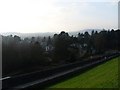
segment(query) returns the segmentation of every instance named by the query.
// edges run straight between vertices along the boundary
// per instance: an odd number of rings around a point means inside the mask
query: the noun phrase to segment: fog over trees
[[[59,65],[67,63],[70,63],[82,60],[83,58],[88,57],[92,55],[101,54],[106,52],[115,51],[119,51],[120,49],[120,30],[115,30],[111,29],[113,30],[103,30],[99,32],[93,30],[91,33],[88,33],[87,31],[83,33],[78,33],[78,36],[70,36],[69,33],[63,31],[59,34],[54,34],[54,36],[42,37],[41,36],[29,38],[24,38],[24,39],[16,35],[14,35],[2,36],[2,43],[3,65],[3,75],[6,75],[11,73],[16,72],[27,70],[34,70],[34,68],[40,70],[41,68],[41,70],[47,67],[48,68],[55,65]]]

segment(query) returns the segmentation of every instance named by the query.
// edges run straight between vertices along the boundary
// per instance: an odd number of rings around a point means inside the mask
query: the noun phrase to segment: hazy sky
[[[84,29],[93,29],[93,28],[97,29],[101,29],[105,28],[106,29],[110,29],[114,28],[114,29],[118,28],[118,0],[0,0],[0,32],[20,32],[25,33],[30,32],[59,32],[64,30],[65,31],[76,31]]]

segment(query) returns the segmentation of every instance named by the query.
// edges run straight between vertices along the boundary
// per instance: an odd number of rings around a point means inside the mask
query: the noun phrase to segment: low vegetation
[[[2,71],[3,76],[10,76],[14,74],[12,73],[23,73],[32,72],[36,70],[41,70],[53,67],[54,66],[62,65],[68,63],[72,63],[94,55],[94,56],[97,55],[103,54],[106,52],[115,51],[119,51],[120,49],[120,30],[115,30],[111,29],[113,30],[105,30],[98,32],[93,30],[91,33],[91,34],[86,31],[85,33],[78,33],[78,36],[71,36],[66,32],[63,31],[59,34],[55,34],[51,37],[32,37],[22,38],[16,35],[2,36],[2,56],[3,62],[2,66],[3,72]]]

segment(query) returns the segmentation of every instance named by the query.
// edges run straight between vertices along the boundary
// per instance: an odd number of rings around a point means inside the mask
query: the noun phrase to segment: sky
[[[69,32],[73,31],[77,31],[85,29],[117,29],[118,27],[118,0],[0,0],[0,33],[3,32],[13,32],[28,33],[47,32],[56,32],[65,31]]]

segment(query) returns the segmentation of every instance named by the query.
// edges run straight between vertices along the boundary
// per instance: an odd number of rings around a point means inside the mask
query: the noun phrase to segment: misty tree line
[[[74,62],[82,59],[89,56],[103,53],[107,51],[118,50],[119,52],[120,48],[120,30],[115,30],[111,29],[113,30],[105,30],[98,32],[93,30],[90,35],[88,32],[82,33],[78,33],[78,36],[71,36],[67,33],[63,31],[59,34],[54,34],[54,36],[52,37],[36,37],[20,39],[22,38],[16,35],[14,36],[11,35],[7,36],[2,36],[2,40],[3,62],[3,75],[11,72],[15,72],[19,70],[29,69],[35,67],[39,66],[40,67],[49,66],[55,63],[56,64],[61,64]]]

